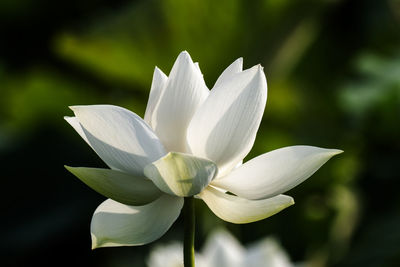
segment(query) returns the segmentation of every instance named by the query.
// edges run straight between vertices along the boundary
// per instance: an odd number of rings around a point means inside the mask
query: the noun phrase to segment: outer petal
[[[333,156],[343,152],[343,151],[335,149],[327,149],[309,146],[291,146],[272,151],[259,156],[247,162],[224,177],[213,181],[213,185],[220,187],[237,195],[249,199],[262,199],[277,195],[287,191],[299,184],[309,177],[321,167],[326,162]]]
[[[64,116],[64,118],[76,131],[82,138],[83,139],[86,141],[89,146],[92,146],[87,138],[85,133],[81,125],[76,117],[74,117]]]
[[[271,216],[288,207],[294,204],[293,198],[285,195],[279,195],[268,199],[258,200],[250,200],[224,193],[210,186],[201,192],[200,196],[210,209],[220,218],[226,221],[239,224],[248,223],[264,219]]]
[[[197,156],[207,158],[217,163],[221,175],[227,170],[232,168],[244,158],[250,150],[254,142],[259,125],[264,111],[267,95],[267,86],[265,76],[261,66],[256,66],[248,70],[236,74],[229,82],[225,82],[211,91],[210,95],[202,106],[196,112],[188,128],[187,139],[189,147],[192,153]]]
[[[192,196],[201,192],[211,181],[216,175],[218,170],[216,165],[210,160],[199,158],[186,154],[174,152],[170,152],[164,157],[146,166],[143,173],[154,182],[157,186],[159,188],[166,193],[182,197]]]
[[[93,105],[91,106],[75,106],[71,107],[80,123],[82,129],[87,139],[91,146],[95,151],[110,168],[125,171],[137,175],[142,175],[144,166],[152,162],[165,155],[165,151],[160,141],[148,125],[138,116],[134,113],[126,109],[120,107],[109,105]]]
[[[95,168],[73,167],[65,166],[67,170],[68,170],[83,182],[96,191],[101,194],[116,201],[129,205],[143,205],[152,202],[161,196],[162,192],[149,180],[144,177],[130,175],[116,170]]]
[[[155,67],[150,93],[144,117],[144,121],[149,124],[152,128],[152,116],[156,106],[158,103],[160,99],[162,92],[165,88],[168,78],[159,68]]]
[[[96,210],[93,216],[91,224],[92,248],[120,246],[133,246],[147,244],[161,237],[170,227],[177,218],[183,205],[183,199],[164,194],[153,202],[144,206],[128,206],[109,199],[103,202]]]
[[[194,113],[203,101],[207,98],[209,91],[206,86],[199,68],[195,66],[187,52],[182,52],[178,57],[172,69],[165,89],[161,96],[160,101],[153,115],[152,125],[156,133],[168,151],[186,152],[186,129]]]
[[[214,88],[219,86],[226,82],[230,82],[228,81],[233,78],[237,73],[242,72],[243,66],[243,58],[239,58],[232,63],[232,64],[227,67],[219,77],[216,82],[214,86]]]

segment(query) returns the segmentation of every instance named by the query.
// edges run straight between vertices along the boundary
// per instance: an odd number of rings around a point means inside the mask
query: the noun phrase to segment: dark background
[[[234,225],[220,221],[200,200],[197,204],[197,226],[196,247],[201,248],[208,234],[217,226],[225,226],[245,245],[266,236],[275,236],[295,262],[306,262],[311,266],[400,266],[400,197],[399,193],[400,132],[400,0],[303,0],[299,1],[279,0],[252,1],[238,0],[183,0],[117,1],[95,0],[84,1],[16,0],[0,0],[0,114],[1,242],[1,266],[143,266],[149,252],[154,244],[182,239],[183,227],[181,217],[160,241],[141,247],[108,248],[91,251],[89,225],[94,210],[104,199],[66,171],[62,165],[101,167],[105,166],[63,119],[63,115],[73,115],[67,105],[105,103],[123,106],[143,116],[155,64],[168,74],[177,55],[185,49],[199,62],[209,89],[224,68],[241,55],[247,68],[259,63],[265,66],[269,89],[267,106],[254,148],[247,159],[282,146],[304,144],[341,149],[346,152],[331,160],[311,178],[288,193],[295,198],[297,204],[266,220],[246,225]]]

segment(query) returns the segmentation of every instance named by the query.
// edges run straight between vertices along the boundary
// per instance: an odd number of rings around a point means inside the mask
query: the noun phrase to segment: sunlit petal
[[[155,110],[153,115],[152,126],[158,136],[168,151],[186,152],[186,129],[193,115],[197,109],[203,102],[208,97],[209,91],[205,84],[203,77],[199,69],[193,62],[190,56],[187,52],[182,52],[178,57],[170,73],[166,87],[162,94],[158,105]]]
[[[162,92],[165,88],[168,78],[159,68],[155,67],[154,73],[149,96],[144,117],[144,121],[149,124],[152,128],[152,118],[154,110],[160,99]]]
[[[307,179],[332,157],[342,152],[341,150],[333,149],[327,149],[310,146],[291,146],[272,151],[259,156],[247,162],[224,177],[213,181],[213,185],[220,187],[237,195],[249,199],[263,199],[283,193],[289,190]]]
[[[247,154],[253,145],[260,122],[264,111],[267,95],[267,86],[265,76],[261,66],[256,66],[252,68],[236,74],[230,80],[215,88],[211,91],[210,95],[201,107],[196,112],[189,126],[187,136],[188,144],[192,153],[197,156],[207,158],[217,163],[219,169],[221,174],[225,173],[227,169],[231,169],[241,161]]]
[[[216,215],[220,218],[226,221],[239,224],[252,222],[264,219],[273,215],[294,204],[294,201],[292,197],[284,195],[279,195],[268,199],[258,200],[249,200],[236,196],[230,194],[224,193],[210,186],[201,192],[200,197],[214,213]]]
[[[165,155],[165,151],[160,141],[148,125],[138,116],[134,113],[126,109],[120,107],[109,105],[91,105],[89,106],[75,106],[71,107],[77,118],[90,145],[100,157],[110,168],[125,171],[133,174],[142,175],[144,166],[152,162]]]
[[[235,74],[241,72],[243,67],[243,58],[239,58],[232,63],[232,64],[227,67],[219,77],[216,82],[213,88],[217,87],[228,81],[233,78]]]
[[[83,139],[86,141],[89,146],[92,146],[87,138],[85,133],[81,125],[76,117],[64,116],[64,118],[75,130],[82,138]]]

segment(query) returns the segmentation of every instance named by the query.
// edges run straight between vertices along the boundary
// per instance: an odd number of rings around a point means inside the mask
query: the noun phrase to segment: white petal
[[[247,162],[240,167],[234,170],[226,176],[212,182],[213,185],[220,187],[237,195],[249,199],[261,199],[280,194],[289,190],[302,182],[309,177],[315,172],[332,157],[342,152],[341,150],[333,149],[327,149],[309,146],[291,146],[272,151],[259,156]]]
[[[264,219],[271,216],[288,207],[294,204],[293,198],[285,195],[279,195],[268,199],[258,200],[249,200],[236,196],[224,193],[210,186],[200,193],[201,198],[213,212],[216,215],[223,220],[233,223],[241,224],[248,223]]]
[[[203,254],[208,262],[208,266],[221,266],[238,267],[242,267],[244,262],[246,251],[236,239],[228,232],[219,228],[218,230],[214,231],[211,235],[207,240],[203,250]]]
[[[252,68],[236,74],[229,82],[225,82],[220,86],[213,89],[205,102],[196,112],[189,126],[187,136],[188,144],[192,153],[197,156],[207,158],[217,163],[221,175],[236,165],[248,154],[254,142],[261,120],[264,111],[267,95],[267,86],[265,76],[261,66],[256,66]]]
[[[157,187],[166,193],[177,196],[186,197],[195,195],[201,192],[211,181],[216,175],[218,170],[216,165],[210,160],[199,158],[186,154],[174,152],[170,152],[164,157],[146,166],[144,170],[144,174],[153,181]]]
[[[147,105],[144,117],[144,121],[147,123],[152,127],[152,118],[154,110],[160,99],[162,92],[164,89],[166,85],[168,78],[159,68],[155,67],[151,88]]]
[[[170,73],[166,87],[161,96],[160,101],[153,115],[152,126],[158,136],[168,151],[186,152],[186,129],[194,113],[203,101],[207,98],[209,91],[205,84],[201,73],[195,65],[187,52],[182,52],[178,57]]]
[[[120,246],[133,246],[147,244],[159,238],[168,230],[179,215],[183,204],[183,198],[179,198],[163,194],[160,198],[151,203],[144,206],[128,206],[109,199],[103,202],[96,210],[93,216],[91,224],[92,248]]]
[[[143,205],[152,202],[161,196],[162,192],[156,187],[152,181],[143,177],[127,174],[119,171],[108,169],[64,166],[69,171],[90,187],[99,193],[118,202],[129,205]]]
[[[232,161],[228,164],[224,165],[220,171],[219,169],[218,176],[214,179],[219,179],[227,174],[228,174],[233,170],[240,167],[243,163],[243,159],[238,162],[234,161]]]
[[[197,69],[201,72],[201,70],[198,62],[195,62],[194,64]]]
[[[82,138],[83,139],[86,141],[89,146],[91,146],[91,145],[88,140],[83,130],[81,125],[76,117],[74,117],[64,116],[64,118],[76,131]]]
[[[165,151],[160,141],[148,125],[138,116],[134,113],[130,111],[120,107],[109,105],[93,105],[89,106],[75,106],[71,107],[80,123],[87,139],[90,144],[95,151],[110,168],[120,170],[138,175],[142,175],[144,166],[152,162],[165,155]]]
[[[242,72],[243,66],[243,58],[239,58],[232,63],[232,64],[227,67],[219,77],[216,82],[214,86],[214,88],[219,86],[233,78],[236,73]]]

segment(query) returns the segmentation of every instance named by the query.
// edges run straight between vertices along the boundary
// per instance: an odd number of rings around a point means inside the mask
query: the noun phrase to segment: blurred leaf
[[[206,66],[204,73],[214,73],[221,70],[215,62],[226,62],[228,51],[235,47],[234,37],[241,28],[238,11],[238,0],[232,1],[220,1],[216,2],[193,0],[188,1],[178,0],[164,1],[153,0],[138,2],[126,7],[122,12],[103,18],[80,34],[66,34],[60,35],[55,39],[54,46],[55,51],[62,57],[94,73],[100,78],[134,85],[139,84],[148,91],[148,81],[156,64],[168,74],[174,59],[181,50],[189,50],[195,61],[200,61],[202,66]]]
[[[375,106],[384,104],[388,96],[392,99],[397,99],[397,103],[394,105],[400,105],[400,55],[396,54],[389,58],[382,57],[367,53],[361,56],[357,62],[357,69],[361,76],[358,81],[354,81],[344,87],[340,96],[340,102],[345,110],[357,116],[365,116]]]
[[[49,122],[64,123],[62,119],[64,114],[68,113],[68,106],[79,103],[84,103],[97,102],[99,98],[95,97],[92,91],[87,90],[88,86],[81,83],[70,80],[56,72],[46,69],[37,69],[25,74],[15,75],[4,75],[2,82],[2,96],[0,99],[1,106],[0,111],[3,116],[2,125],[10,130],[22,130],[33,129]]]

